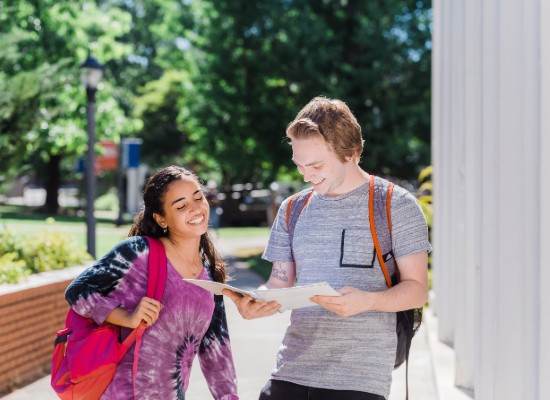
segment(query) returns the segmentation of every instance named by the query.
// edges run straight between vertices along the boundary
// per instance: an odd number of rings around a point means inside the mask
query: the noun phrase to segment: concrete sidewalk
[[[270,372],[275,364],[277,351],[290,320],[290,311],[272,317],[255,320],[246,320],[242,319],[232,301],[226,301],[227,315],[239,385],[239,396],[241,400],[255,400],[269,377]],[[452,371],[445,373],[444,367],[436,375],[433,365],[433,360],[438,358],[432,354],[430,343],[436,338],[434,333],[429,334],[431,317],[427,316],[412,344],[409,362],[409,395],[412,400],[463,400],[471,399],[452,387]],[[255,288],[264,283],[257,275],[248,269],[246,264],[237,262],[230,258],[238,249],[255,248],[265,245],[267,237],[257,237],[244,239],[217,239],[217,244],[222,254],[230,259],[230,274],[236,279],[230,284],[244,288]],[[41,379],[2,398],[2,400],[53,400],[58,399],[49,385],[50,375]],[[192,400],[212,399],[197,362],[195,361],[190,380],[190,385],[185,398]],[[389,400],[405,400],[405,366],[393,372],[393,383]],[[451,378],[451,384],[443,385],[447,390],[443,395],[436,382],[436,376],[441,376],[442,371],[445,379]]]

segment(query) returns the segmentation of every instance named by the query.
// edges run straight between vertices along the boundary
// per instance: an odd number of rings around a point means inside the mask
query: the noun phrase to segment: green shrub
[[[255,272],[259,275],[266,281],[268,280],[271,275],[272,269],[272,263],[268,261],[261,258],[261,253],[254,256],[249,257],[243,261],[248,263],[251,270]]]
[[[94,202],[94,206],[96,210],[108,211],[112,211],[119,212],[119,201],[117,192],[116,188],[111,188],[104,194],[98,197]]]
[[[8,253],[16,253],[20,259],[21,256],[20,249],[21,248],[20,243],[20,238],[14,234],[13,230],[2,228],[0,231],[0,255]]]
[[[22,256],[31,272],[36,273],[45,271],[62,269],[68,267],[81,264],[91,259],[79,242],[65,232],[51,228],[50,228],[27,237],[22,242],[23,247]]]
[[[29,275],[29,271],[26,267],[25,261],[21,260],[17,260],[18,256],[16,253],[5,253],[0,256],[0,284],[7,283],[17,283],[20,279],[25,277]]]
[[[2,261],[0,264],[1,270],[0,274],[6,277],[1,279],[0,283],[15,283],[20,279],[30,274],[59,269],[82,264],[92,259],[80,243],[68,233],[50,226],[32,235],[17,236],[12,231],[5,229],[0,229],[0,255]],[[49,224],[53,224],[54,219],[45,220]]]

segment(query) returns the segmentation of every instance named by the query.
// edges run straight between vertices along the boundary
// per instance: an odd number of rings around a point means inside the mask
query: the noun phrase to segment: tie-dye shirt
[[[145,330],[139,354],[139,362],[136,383],[136,399],[184,399],[189,380],[193,358],[198,354],[201,368],[213,397],[222,400],[238,400],[235,369],[232,357],[223,300],[223,296],[214,296],[205,290],[184,281],[168,259],[165,290],[161,301],[163,307],[156,322]],[[147,290],[149,243],[144,237],[132,237],[123,241],[103,257],[77,277],[67,288],[65,296],[72,308],[81,315],[92,319],[99,324],[103,323],[112,310],[119,306],[128,311],[133,311]],[[133,398],[133,382],[132,375],[134,348],[132,347],[122,360],[111,383],[101,398],[127,400]],[[206,263],[198,279],[213,279]],[[123,327],[123,338],[132,330]]]

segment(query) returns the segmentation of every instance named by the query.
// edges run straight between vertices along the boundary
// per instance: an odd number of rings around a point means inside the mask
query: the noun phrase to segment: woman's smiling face
[[[159,225],[168,227],[171,234],[182,237],[199,237],[206,232],[208,228],[209,206],[201,188],[198,183],[191,179],[183,179],[172,182],[169,186],[164,199],[164,216],[157,215]]]

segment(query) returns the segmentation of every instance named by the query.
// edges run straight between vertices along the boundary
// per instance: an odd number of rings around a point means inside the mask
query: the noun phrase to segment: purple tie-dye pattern
[[[188,386],[193,359],[198,353],[201,368],[214,398],[222,400],[238,399],[235,372],[231,351],[222,296],[213,296],[208,292],[185,281],[168,260],[166,285],[162,300],[163,308],[156,323],[145,331],[140,351],[136,388],[136,399],[172,399],[183,400]],[[115,261],[117,273],[109,273],[109,267],[99,261],[75,280],[67,290],[67,297],[74,310],[101,323],[114,308],[119,306],[132,311],[146,293],[148,247],[141,252],[134,252],[134,257],[128,255],[128,247],[137,248],[128,243],[121,253],[119,245],[108,258]],[[133,399],[132,369],[133,365],[133,346],[120,363],[112,382],[101,399]],[[86,282],[103,280],[114,288],[104,296],[99,295],[98,290],[90,291]],[[114,285],[105,278],[120,276],[120,265],[129,265]],[[206,265],[198,279],[211,279]],[[123,337],[129,333],[130,329],[123,329]],[[85,291],[89,296],[74,296]],[[132,238],[122,242],[132,242]]]

